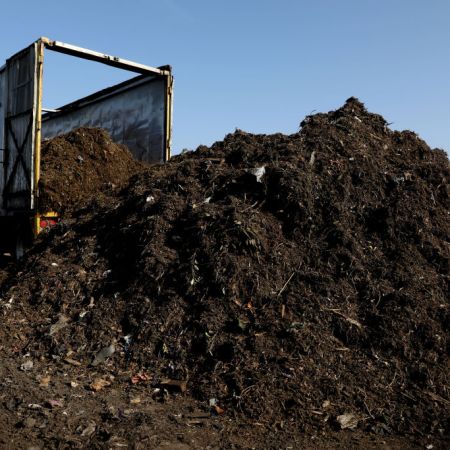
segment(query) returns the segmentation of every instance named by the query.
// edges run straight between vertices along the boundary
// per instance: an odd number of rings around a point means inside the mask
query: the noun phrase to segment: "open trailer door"
[[[4,144],[3,203],[3,209],[13,212],[23,212],[31,210],[34,206],[35,184],[38,175],[34,170],[39,168],[39,161],[35,160],[39,153],[40,135],[42,65],[43,46],[41,42],[37,41],[30,46],[8,59],[3,72],[5,90],[4,99],[5,103],[4,114]]]
[[[102,128],[108,131],[114,141],[126,145],[137,160],[153,163],[164,163],[170,158],[171,146],[173,79],[170,66],[153,67],[46,38],[40,38],[46,49],[56,52],[100,63],[139,74],[134,78],[102,90],[46,113],[42,118],[42,138],[48,139],[80,127]]]

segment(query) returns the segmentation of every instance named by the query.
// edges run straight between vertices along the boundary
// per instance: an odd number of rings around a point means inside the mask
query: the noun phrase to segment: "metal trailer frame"
[[[153,67],[47,38],[41,37],[28,47],[12,56],[0,70],[0,122],[3,114],[5,127],[0,123],[0,143],[4,143],[2,151],[11,146],[15,147],[15,160],[8,174],[10,151],[3,153],[4,159],[0,159],[5,169],[0,175],[0,184],[3,188],[4,200],[1,215],[5,216],[18,213],[36,212],[36,203],[40,174],[42,130],[44,121],[53,119],[54,114],[68,114],[88,104],[99,103],[112,91],[117,92],[139,84],[143,78],[148,77],[164,81],[164,138],[165,148],[160,162],[165,162],[170,158],[172,134],[173,78],[170,66]],[[128,81],[96,93],[67,105],[56,111],[49,111],[43,116],[42,104],[44,51],[45,49],[93,61],[139,74],[139,76]],[[11,198],[23,196],[25,206],[14,207],[14,200],[9,204],[7,200],[8,191],[15,173],[21,166],[29,186],[23,186],[24,190],[11,193]],[[18,127],[23,141],[19,143],[9,122],[21,120]],[[21,93],[24,98],[11,100],[7,95],[8,90]],[[35,236],[39,231],[39,215],[36,214],[33,229]],[[29,172],[24,157],[25,150],[33,169]],[[21,103],[28,104],[32,103],[31,107],[21,111]],[[23,116],[29,116],[29,122],[25,129]],[[25,192],[30,194],[29,204],[25,196]],[[34,66],[34,73],[31,72],[30,66]],[[20,64],[22,58],[25,64]],[[24,68],[29,71],[24,74]]]

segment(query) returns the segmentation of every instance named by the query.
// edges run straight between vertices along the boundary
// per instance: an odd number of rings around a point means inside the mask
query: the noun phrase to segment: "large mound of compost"
[[[2,298],[10,302],[1,332],[23,352],[43,361],[74,360],[87,370],[129,370],[146,374],[150,386],[174,386],[230,417],[242,417],[280,429],[290,426],[302,431],[345,428],[367,430],[381,434],[399,433],[447,435],[449,430],[449,350],[450,166],[445,152],[431,149],[415,133],[391,131],[382,117],[368,112],[359,100],[351,98],[339,110],[307,116],[296,134],[253,135],[239,130],[213,145],[173,158],[168,164],[143,170],[116,196],[77,211],[70,220],[62,221],[27,254],[19,271],[6,282]],[[90,135],[93,145],[106,146]]]

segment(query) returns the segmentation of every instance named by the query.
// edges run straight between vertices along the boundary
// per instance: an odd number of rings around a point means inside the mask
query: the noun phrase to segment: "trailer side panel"
[[[3,192],[4,184],[4,169],[3,165],[4,159],[4,151],[5,147],[4,140],[4,123],[5,119],[6,97],[6,66],[3,66],[0,70],[0,192]],[[0,212],[3,205],[2,205],[0,201]]]
[[[155,163],[165,162],[167,158],[168,136],[166,128],[170,126],[166,119],[167,97],[167,76],[143,75],[122,83],[60,108],[59,112],[44,114],[42,126],[42,138],[47,139],[80,127],[94,127],[106,129],[114,141],[125,144],[137,160]]]

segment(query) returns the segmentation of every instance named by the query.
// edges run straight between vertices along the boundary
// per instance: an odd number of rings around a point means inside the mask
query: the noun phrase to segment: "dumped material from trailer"
[[[121,186],[133,175],[137,173],[146,166],[134,159],[129,150],[124,146],[113,142],[106,131],[93,128],[80,128],[71,132],[44,142],[42,149],[41,175],[39,189],[40,193],[38,208],[43,213],[50,211],[67,214],[71,210],[78,209],[87,201],[100,196],[103,192],[113,190]]]

